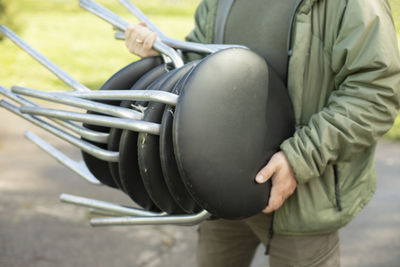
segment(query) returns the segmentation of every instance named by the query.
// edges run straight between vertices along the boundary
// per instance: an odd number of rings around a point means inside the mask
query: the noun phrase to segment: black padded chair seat
[[[279,80],[263,58],[250,50],[239,48],[230,48],[213,54],[204,59],[190,74],[183,87],[176,109],[173,128],[173,137],[178,166],[186,186],[197,203],[216,217],[234,219],[249,217],[261,211],[268,204],[270,184],[257,184],[254,179],[259,170],[264,167],[274,152],[278,150],[281,142],[293,134],[294,128],[294,121],[291,102],[284,84]]]
[[[149,70],[163,63],[161,57],[148,57],[132,63],[126,66],[117,72],[108,79],[99,90],[121,90],[128,89]],[[92,174],[102,183],[111,187],[118,188],[118,186],[115,182],[110,172],[107,161],[101,160],[83,151],[82,152],[82,157],[86,165]],[[84,126],[90,129],[102,132],[109,132],[110,128],[106,127],[84,124]],[[103,149],[107,149],[107,144],[101,144],[89,141],[82,138],[82,139],[95,145]],[[99,101],[99,102],[118,106],[121,101]],[[92,111],[87,113],[93,113]]]

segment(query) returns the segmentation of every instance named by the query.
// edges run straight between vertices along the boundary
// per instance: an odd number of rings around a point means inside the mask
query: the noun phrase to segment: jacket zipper
[[[335,190],[335,194],[336,204],[338,211],[342,211],[341,201],[340,194],[339,181],[337,169],[337,165],[335,163],[333,166],[334,178]]]
[[[297,12],[300,6],[303,2],[305,0],[297,0],[295,6],[295,8],[291,17],[289,27],[287,42],[287,51],[288,55],[287,62],[287,73],[286,71],[287,75],[289,71],[289,60],[293,53],[292,44],[292,35],[294,23],[294,19]],[[286,77],[286,87],[287,85],[288,80],[287,78],[289,77]]]
[[[288,33],[287,46],[288,57],[287,60],[287,74],[289,70],[289,60],[291,56],[293,51],[292,50],[291,44],[292,38],[292,33],[294,21],[294,18],[296,14],[299,7],[304,0],[297,0],[295,6],[295,8],[291,17],[289,29]],[[270,226],[268,230],[268,240],[266,246],[265,255],[269,255],[271,245],[271,241],[274,236],[274,230],[273,228],[275,213],[274,211],[271,215],[271,222]],[[285,83],[287,86],[287,76],[286,79]],[[272,186],[271,184],[270,188],[270,190]]]
[[[289,25],[290,25],[288,34],[287,43],[287,47],[288,55],[291,56],[292,52],[292,48],[291,44],[292,38],[292,34],[294,22],[294,18],[300,6],[304,0],[297,0],[297,2],[295,4],[295,8],[291,17]]]

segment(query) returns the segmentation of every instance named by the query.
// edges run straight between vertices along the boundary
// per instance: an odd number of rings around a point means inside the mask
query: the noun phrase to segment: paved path
[[[117,191],[109,188],[92,186],[80,179],[22,137],[23,131],[28,128],[42,136],[49,136],[3,110],[0,111],[0,267],[22,266],[44,267],[51,266],[113,266],[156,267],[161,266],[182,267],[195,266],[196,227],[157,226],[92,228],[88,225],[88,214],[86,209],[60,203],[58,197],[60,193],[69,193],[130,205],[129,199]],[[354,221],[341,231],[342,245],[342,266],[400,266],[400,144],[384,141],[379,144],[377,158],[377,171],[379,176],[377,193],[369,204]],[[79,153],[55,138],[44,138],[73,157],[78,157]],[[264,249],[260,248],[254,261],[252,267],[266,266],[267,259],[262,255]]]

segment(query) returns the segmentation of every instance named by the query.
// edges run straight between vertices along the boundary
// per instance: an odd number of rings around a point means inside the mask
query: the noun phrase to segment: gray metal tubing
[[[64,92],[63,95],[73,96],[79,98],[89,99],[104,100],[121,100],[144,101],[151,101],[163,103],[171,105],[176,105],[179,97],[179,95],[167,92],[156,90],[103,90],[101,91],[80,92],[74,91]]]
[[[124,32],[129,25],[129,23],[125,21],[125,20],[118,16],[113,12],[98,3],[94,1],[88,0],[80,0],[79,3],[80,7],[88,11],[102,19],[108,22],[114,27]]]
[[[163,37],[165,38],[160,38],[161,41],[166,44],[175,49],[179,49],[186,52],[193,52],[197,53],[208,54],[216,52],[223,49],[234,48],[239,48],[248,49],[247,47],[239,45],[235,45],[213,44],[206,44],[182,41],[170,38],[171,37]],[[119,31],[114,34],[115,39],[120,40],[125,40],[125,33]]]
[[[93,199],[76,196],[67,194],[61,194],[60,199],[62,202],[96,209],[128,216],[152,216],[156,217],[165,215],[165,213],[156,213],[141,209],[126,207],[107,202],[97,200]]]
[[[95,216],[97,217],[101,216],[106,217],[104,216],[111,217],[109,216],[120,217],[121,215],[122,214],[118,214],[114,212],[106,211],[101,210],[93,208],[89,208],[89,213],[91,217]]]
[[[120,3],[126,7],[126,9],[130,11],[137,19],[146,23],[151,30],[157,33],[158,37],[162,39],[167,36],[144,14],[141,10],[137,8],[134,4],[127,0],[119,0]]]
[[[90,12],[96,15],[106,21],[110,23],[115,27],[123,31],[129,26],[129,23],[124,20],[111,11],[102,6],[96,2],[92,0],[80,0],[80,6]],[[177,52],[173,49],[160,41],[156,40],[153,45],[153,49],[164,55],[168,56],[172,61],[176,69],[184,65],[185,64]]]
[[[101,185],[101,183],[85,168],[79,163],[73,160],[40,138],[31,132],[27,130],[24,134],[25,137],[51,156],[57,160],[60,163],[69,169],[88,182],[97,185]]]
[[[107,161],[114,162],[118,162],[119,157],[119,153],[102,149],[92,144],[79,139],[42,120],[33,116],[22,114],[18,108],[7,101],[1,100],[0,105],[11,112],[29,121],[33,124],[47,131],[65,141],[95,157]],[[30,107],[35,108],[36,107]]]
[[[123,5],[138,19],[145,22],[149,27],[152,31],[156,32],[161,41],[171,47],[176,49],[180,49],[184,51],[188,51],[202,53],[213,53],[222,49],[234,47],[244,47],[237,45],[230,45],[208,44],[203,44],[191,42],[187,42],[174,39],[169,37],[154,24],[148,17],[129,0],[118,0]],[[117,39],[121,39],[121,40],[125,39],[125,36],[120,35],[116,35]]]
[[[91,124],[96,125],[129,130],[139,132],[143,132],[155,135],[159,135],[160,128],[160,124],[149,122],[137,120],[124,119],[118,118],[114,118],[107,116],[88,114],[50,109],[33,107],[23,106],[19,110],[24,113],[49,117],[67,120],[77,121]]]
[[[86,87],[74,79],[56,65],[48,59],[35,50],[25,42],[12,31],[4,25],[0,25],[0,32],[2,33],[11,40],[18,46],[34,58],[45,67],[53,73],[60,79],[69,86],[73,89],[79,91],[86,91],[91,89]]]
[[[39,106],[39,104],[35,103],[35,102],[24,97],[16,94],[13,94],[10,89],[9,91],[7,88],[3,87],[0,86],[1,89],[6,89],[10,94],[11,95],[16,97],[11,100],[13,100],[18,103],[22,105],[24,104],[27,105],[35,106]]]
[[[108,143],[109,134],[95,131],[86,128],[82,126],[72,122],[68,121],[64,121],[56,119],[51,119],[56,123],[86,139],[93,142],[102,143]],[[40,107],[40,105],[21,96],[13,93],[5,87],[0,86],[0,94],[1,94],[20,104],[20,105],[24,105]]]
[[[182,59],[178,53],[172,48],[169,46],[158,40],[155,40],[153,44],[153,49],[164,55],[168,56],[171,60],[175,68],[179,68],[185,65]]]
[[[115,25],[113,26],[114,30],[122,29],[120,28],[125,26],[126,21],[112,11],[103,6],[99,3],[94,1],[86,0],[81,0],[79,3],[82,8],[86,9],[90,9],[90,12],[98,12],[103,14],[108,17],[112,18],[116,21],[119,21],[119,25],[117,26]]]
[[[19,104],[23,105],[36,106],[40,106],[40,105],[26,98],[16,94],[12,93],[9,89],[2,86],[0,86],[0,94],[7,97],[12,100]]]
[[[125,34],[125,33],[121,31],[117,31],[116,33],[115,31],[114,37],[115,39],[120,40],[124,40],[126,39]]]
[[[25,95],[50,101],[67,105],[81,108],[113,116],[124,118],[135,119],[139,120],[143,118],[143,113],[133,110],[116,106],[101,103],[83,99],[71,96],[68,96],[64,93],[59,92],[57,93],[45,92],[38,90],[18,86],[14,86],[10,89],[15,93]]]
[[[119,226],[126,225],[124,226],[133,225],[164,225],[169,224],[173,225],[190,226],[196,225],[207,219],[211,217],[211,214],[204,210],[194,215],[187,215],[165,216],[143,217],[120,217],[98,218],[94,218],[90,220],[91,226]]]
[[[87,140],[90,141],[97,142],[95,143],[107,144],[109,139],[109,133],[98,132],[69,121],[65,121],[57,119],[51,119],[50,117],[50,121],[51,120],[58,124],[82,137]]]
[[[188,42],[183,41],[174,39],[169,37],[166,37],[160,40],[164,41],[163,42],[173,48],[188,52],[195,52],[199,53],[208,54],[216,52],[223,49],[232,48],[243,48],[248,49],[247,47],[239,45],[235,45],[207,44]]]

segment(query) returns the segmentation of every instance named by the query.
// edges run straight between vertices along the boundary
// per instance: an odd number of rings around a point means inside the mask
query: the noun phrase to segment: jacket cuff
[[[309,163],[305,159],[301,150],[296,144],[295,137],[291,137],[283,142],[280,146],[280,149],[284,152],[293,171],[295,175],[296,180],[299,185],[305,184],[306,183],[313,178],[318,176],[312,171]]]

